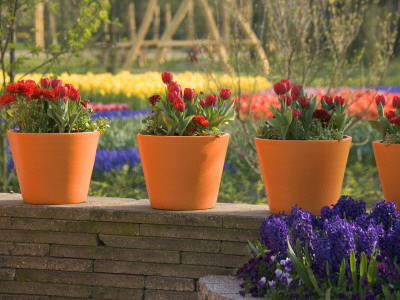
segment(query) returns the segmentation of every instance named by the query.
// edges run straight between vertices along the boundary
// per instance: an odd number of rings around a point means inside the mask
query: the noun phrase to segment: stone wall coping
[[[213,275],[209,275],[199,279],[198,286],[199,286],[198,297],[199,300],[241,300],[245,299],[260,300],[265,298],[256,297],[252,297],[250,294],[246,294],[245,297],[241,296],[239,293],[241,289],[240,282],[237,278],[233,276]]]
[[[126,198],[96,197],[89,196],[86,202],[77,204],[59,205],[33,205],[24,203],[21,194],[13,193],[0,193],[0,216],[13,216],[22,217],[60,219],[88,220],[95,221],[132,222],[158,224],[164,224],[187,225],[187,220],[190,219],[191,223],[196,226],[222,227],[231,228],[247,228],[254,229],[260,226],[261,219],[270,215],[269,207],[265,205],[239,204],[227,203],[217,203],[216,207],[211,209],[184,211],[160,210],[151,208],[149,200],[145,199],[138,200]],[[145,216],[151,214],[153,218],[147,222]]]

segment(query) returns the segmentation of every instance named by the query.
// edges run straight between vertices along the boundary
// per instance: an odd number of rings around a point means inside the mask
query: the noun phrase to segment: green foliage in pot
[[[258,130],[257,135],[259,138],[283,140],[339,140],[343,138],[343,133],[351,118],[345,111],[347,106],[343,97],[339,96],[334,97],[326,96],[322,97],[321,102],[322,107],[317,110],[317,96],[307,95],[302,85],[294,85],[292,88],[292,83],[288,80],[283,80],[274,84],[274,90],[278,97],[280,108],[271,106],[270,110],[275,117],[267,120]]]
[[[400,97],[394,96],[392,100],[392,107],[396,110],[390,110],[384,111],[384,108],[387,104],[387,98],[383,95],[377,95],[375,98],[378,114],[377,120],[370,120],[371,126],[377,130],[381,135],[383,140],[387,145],[392,144],[400,144]]]
[[[234,120],[235,116],[233,107],[234,101],[229,99],[232,92],[228,89],[221,89],[219,97],[216,95],[207,95],[205,100],[200,98],[199,94],[196,95],[195,90],[191,88],[186,88],[182,91],[181,85],[173,80],[173,74],[169,72],[163,72],[161,77],[167,87],[165,96],[155,95],[151,96],[148,100],[150,102],[152,111],[144,121],[145,128],[139,131],[139,133],[148,135],[185,136],[219,135],[221,133],[219,129],[221,124]]]
[[[13,118],[13,127],[18,126],[17,132],[26,133],[63,133],[84,132],[99,131],[103,134],[109,125],[109,121],[105,118],[100,118],[92,121],[91,117],[95,112],[87,107],[88,100],[81,100],[80,92],[74,88],[71,84],[62,85],[62,81],[58,79],[41,78],[39,87],[33,80],[22,80],[17,83],[11,83],[6,86],[6,94],[2,95],[0,99],[0,107],[6,107],[8,114]]]

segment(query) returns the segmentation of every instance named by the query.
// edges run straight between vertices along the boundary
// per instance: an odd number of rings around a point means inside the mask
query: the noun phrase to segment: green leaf
[[[296,256],[291,246],[289,241],[289,237],[287,235],[287,241],[288,247],[287,254],[300,277],[307,287],[312,288],[312,284],[309,277],[308,273],[305,266],[304,265]]]
[[[380,122],[376,120],[369,120],[369,124],[381,134],[382,138],[383,140],[385,136],[385,126]]]
[[[209,126],[210,127],[217,127],[224,121],[225,117],[226,116],[219,116],[214,118],[210,121]]]
[[[280,127],[282,126],[278,120],[274,118],[272,119],[268,119],[267,122],[270,126],[275,127]]]
[[[341,287],[343,284],[345,275],[346,265],[345,259],[343,257],[341,264],[339,274],[338,283],[338,287]]]
[[[382,285],[382,290],[385,297],[385,300],[389,300],[393,299],[393,297],[390,292],[388,288],[386,286]]]
[[[330,262],[326,261],[326,271],[328,283],[329,287],[332,287],[332,285],[331,281],[329,277],[330,274],[329,269],[329,263]]]
[[[248,240],[247,243],[248,241],[248,248],[250,254],[252,251],[257,255],[258,251],[254,244]]]
[[[323,295],[321,290],[318,285],[314,275],[311,269],[309,268],[307,268],[308,275],[313,285],[315,290],[317,291],[320,296],[322,296]]]
[[[359,291],[363,290],[362,289],[361,284],[362,286],[362,280],[365,276],[367,272],[367,260],[366,256],[364,252],[361,253],[360,270],[360,278],[359,287]]]
[[[349,118],[347,114],[341,114],[336,118],[335,123],[337,129],[342,132],[344,129],[349,120]]]
[[[306,261],[308,266],[311,267],[312,263],[312,261],[308,248],[308,242],[306,242],[305,247],[305,253]]]
[[[356,263],[355,254],[353,250],[352,249],[350,256],[350,267],[352,279],[353,287],[353,292],[356,293],[357,293],[358,287],[357,275],[356,270]]]
[[[298,260],[303,260],[302,249],[300,240],[299,237],[296,241],[296,251],[297,257],[300,259]]]
[[[325,300],[330,300],[331,299],[330,295],[331,291],[331,287],[327,289],[325,296]]]
[[[292,115],[292,110],[288,110],[285,114],[286,122],[287,120],[288,125],[290,125],[290,122],[291,124],[293,118]]]
[[[375,282],[377,274],[377,262],[375,257],[371,257],[370,262],[368,266],[367,277],[369,283],[371,284]]]
[[[228,115],[226,114],[230,112],[230,110],[232,110],[234,104],[234,100],[230,100],[232,101],[225,101],[225,106],[223,110],[222,115]]]
[[[179,135],[182,136],[191,121],[193,117],[193,115],[186,117],[181,124],[178,130],[179,131]]]

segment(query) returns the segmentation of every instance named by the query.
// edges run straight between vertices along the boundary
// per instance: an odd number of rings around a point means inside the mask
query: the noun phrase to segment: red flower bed
[[[384,95],[390,104],[393,97],[400,96],[400,93],[392,93],[384,91],[377,91],[369,89],[356,89],[342,88],[331,92],[330,95],[338,95],[343,97],[348,105],[347,110],[349,114],[354,114],[354,118],[367,119],[376,118],[377,114],[374,98],[375,99],[376,95]],[[257,120],[264,118],[273,118],[272,114],[268,109],[271,105],[275,106],[279,105],[278,98],[273,89],[269,89],[255,94],[243,93],[240,102],[240,112],[244,115],[253,117]],[[318,88],[312,89],[308,88],[309,94],[318,95],[318,102],[321,102],[321,97],[326,95],[326,89],[322,88]],[[390,111],[393,105],[388,105],[385,109],[385,111]],[[233,98],[238,105],[238,97]]]

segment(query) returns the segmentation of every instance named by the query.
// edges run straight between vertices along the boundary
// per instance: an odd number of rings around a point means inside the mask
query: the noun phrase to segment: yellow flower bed
[[[72,84],[82,92],[99,93],[103,95],[108,94],[123,94],[129,97],[133,96],[146,98],[154,94],[163,94],[165,91],[165,86],[162,81],[160,72],[148,72],[141,74],[132,74],[125,71],[114,75],[110,73],[94,74],[90,72],[86,74],[71,74],[63,73],[60,77],[64,83]],[[221,88],[228,88],[232,90],[232,94],[236,94],[237,90],[238,78],[234,76],[233,77],[225,74],[215,74],[209,75],[198,73],[186,72],[184,73],[174,74],[174,81],[178,81],[183,88],[193,88],[198,92],[203,91],[206,93],[218,93]],[[272,84],[263,77],[257,76],[242,76],[240,80],[242,92],[246,92],[257,91],[270,88]],[[31,79],[38,83],[42,74],[30,74],[23,79]],[[22,73],[15,76],[17,80],[22,77]]]

